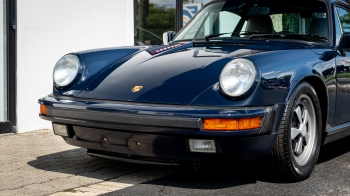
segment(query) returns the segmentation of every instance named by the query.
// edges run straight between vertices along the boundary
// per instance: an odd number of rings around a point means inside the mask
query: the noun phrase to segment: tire
[[[303,82],[298,85],[292,94],[287,104],[279,127],[278,134],[274,147],[271,154],[268,158],[268,164],[273,173],[279,178],[289,181],[301,181],[307,179],[311,174],[315,166],[319,156],[322,136],[322,119],[320,103],[314,88],[308,82]]]

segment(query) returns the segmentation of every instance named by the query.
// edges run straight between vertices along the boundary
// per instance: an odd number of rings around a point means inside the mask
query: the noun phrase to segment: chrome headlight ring
[[[236,98],[245,95],[252,87],[253,86],[257,76],[258,72],[253,62],[247,59],[242,58],[238,58],[229,62],[223,69],[220,76],[220,87],[223,93],[228,96]]]
[[[79,57],[77,55],[73,54],[68,54],[64,56],[56,63],[56,64],[53,71],[53,79],[55,86],[59,89],[63,89],[68,88],[75,84],[75,83],[79,78],[81,75],[82,70],[81,61]]]

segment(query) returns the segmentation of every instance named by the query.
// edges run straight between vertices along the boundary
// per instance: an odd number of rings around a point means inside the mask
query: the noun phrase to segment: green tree
[[[137,35],[135,38],[136,45],[137,43],[150,44],[163,44],[161,39],[164,32],[169,31],[175,31],[176,9],[174,8],[169,8],[152,3],[150,3],[150,0],[139,0],[136,5],[137,7],[136,19]]]
[[[285,14],[283,14],[282,21],[283,27],[283,31],[294,32],[299,32],[299,14],[289,13]]]
[[[350,14],[348,11],[347,13],[341,16],[340,15],[340,20],[342,24],[343,29],[348,31],[346,32],[349,32],[350,30]]]
[[[160,7],[154,4],[150,4],[149,7],[148,11],[148,15],[146,18],[146,22],[145,26],[146,28],[155,29],[174,29],[175,25],[175,21],[176,13],[175,8],[170,8],[168,9],[164,7]]]

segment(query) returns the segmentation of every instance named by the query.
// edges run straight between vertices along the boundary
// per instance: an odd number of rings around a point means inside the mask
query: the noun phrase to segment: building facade
[[[102,4],[100,0],[95,0],[19,0],[15,2],[12,0],[3,0],[3,11],[8,13],[2,15],[8,17],[3,20],[5,31],[2,30],[4,39],[3,43],[2,60],[0,76],[1,76],[0,89],[0,108],[2,108],[0,118],[0,132],[4,133],[11,132],[16,132],[21,133],[34,130],[50,128],[51,124],[38,118],[38,98],[46,95],[52,92],[52,71],[54,66],[58,59],[65,54],[88,49],[120,46],[127,45],[133,45],[134,33],[134,3],[129,0],[104,0]]]
[[[2,40],[0,44],[0,134],[13,132],[18,133],[51,128],[51,123],[38,118],[39,108],[38,99],[52,92],[52,70],[58,59],[67,53],[90,49],[121,46],[162,44],[162,33],[168,31],[178,31],[207,3],[212,0],[87,0],[0,0],[0,29]]]

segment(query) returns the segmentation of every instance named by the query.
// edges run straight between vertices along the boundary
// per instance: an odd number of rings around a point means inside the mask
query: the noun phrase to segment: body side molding
[[[332,128],[326,130],[327,135],[325,140],[324,144],[327,144],[340,139],[346,137],[350,135],[350,122],[348,122],[336,126]]]

